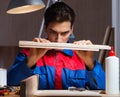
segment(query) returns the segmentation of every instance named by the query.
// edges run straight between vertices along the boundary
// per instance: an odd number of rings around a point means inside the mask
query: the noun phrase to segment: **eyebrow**
[[[69,30],[68,31],[60,32],[62,33],[66,33],[71,31]],[[56,32],[58,31],[56,31],[51,28],[50,29],[51,31]]]

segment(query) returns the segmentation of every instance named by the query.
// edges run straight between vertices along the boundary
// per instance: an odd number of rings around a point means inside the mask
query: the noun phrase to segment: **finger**
[[[43,43],[49,43],[50,41],[43,38],[40,38],[39,41]]]
[[[85,44],[85,40],[81,40],[79,41],[75,41],[74,44],[81,45]]]
[[[93,45],[93,43],[89,40],[87,40],[86,43],[88,45]]]
[[[35,42],[39,42],[39,38],[36,37],[32,40]]]
[[[92,42],[89,40],[81,40],[79,41],[75,41],[74,44],[81,45],[92,45]]]

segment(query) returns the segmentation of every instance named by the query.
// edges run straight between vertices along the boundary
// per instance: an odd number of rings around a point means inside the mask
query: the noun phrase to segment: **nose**
[[[62,42],[62,37],[59,33],[56,37],[56,42]]]

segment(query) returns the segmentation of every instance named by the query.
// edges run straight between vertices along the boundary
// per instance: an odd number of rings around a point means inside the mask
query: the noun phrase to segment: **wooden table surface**
[[[120,97],[120,95],[100,95],[102,96],[97,96],[100,97]],[[0,96],[1,97],[21,97],[18,95],[10,95],[8,96]],[[76,96],[79,97],[87,97],[85,96]],[[91,97],[97,97],[95,96],[88,96]],[[47,97],[52,97],[50,96],[46,96]],[[65,96],[60,96],[63,97],[67,97]],[[60,97],[59,95],[58,97]],[[71,97],[73,97],[72,95]],[[40,97],[40,96],[39,95],[39,97]],[[43,97],[43,96],[42,95],[42,97]],[[45,96],[44,96],[44,97],[45,97]]]
[[[98,96],[88,95],[90,96],[89,97],[114,97],[120,97],[120,94],[116,95],[111,95],[105,94],[101,94]],[[20,95],[8,95],[6,96],[0,96],[1,97],[20,97]],[[78,97],[88,97],[86,96],[80,95],[82,96],[75,96]],[[52,96],[55,97],[67,97],[65,96]],[[51,96],[41,96],[44,97],[53,97]],[[69,97],[74,97],[72,96],[66,96]],[[33,97],[37,97],[39,96],[35,96]],[[39,97],[41,97],[40,95]]]
[[[6,96],[0,96],[1,97],[20,97],[20,95],[8,95]]]

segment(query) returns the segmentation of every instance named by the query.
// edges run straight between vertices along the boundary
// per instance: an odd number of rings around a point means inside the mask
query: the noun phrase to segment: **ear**
[[[71,34],[73,34],[73,25],[71,28]]]
[[[73,25],[71,28],[71,33],[69,39],[70,42],[74,42],[72,41],[75,40],[75,35],[73,33]]]
[[[74,26],[73,25],[71,29],[73,30]]]
[[[45,38],[48,39],[48,36],[47,27],[48,26],[44,25],[44,30]]]

